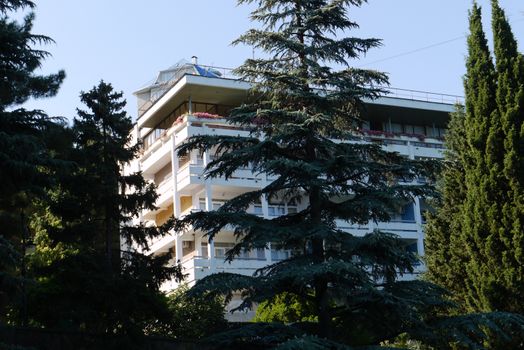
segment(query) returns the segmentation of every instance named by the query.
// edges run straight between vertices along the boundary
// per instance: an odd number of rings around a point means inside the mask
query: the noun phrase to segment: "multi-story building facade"
[[[145,177],[157,185],[159,196],[156,205],[158,209],[144,212],[140,219],[151,225],[160,225],[173,215],[179,218],[193,211],[216,209],[229,199],[242,193],[258,189],[273,181],[267,175],[254,173],[247,169],[238,169],[228,181],[223,178],[207,179],[203,176],[203,169],[214,156],[213,152],[192,151],[188,156],[179,156],[176,147],[193,135],[248,135],[248,131],[228,124],[222,117],[232,108],[241,105],[251,84],[229,77],[228,71],[198,65],[194,62],[179,64],[159,73],[154,83],[136,92],[138,100],[138,117],[134,133],[135,140],[143,140],[143,153],[131,166],[142,171]],[[410,158],[441,158],[443,154],[443,138],[449,115],[453,110],[453,105],[459,98],[455,96],[424,93],[406,90],[391,90],[392,94],[373,101],[367,101],[363,117],[362,137],[365,141],[380,143],[387,151],[395,151]],[[247,251],[230,263],[224,261],[224,254],[236,242],[232,232],[225,230],[210,242],[198,232],[189,229],[184,232],[176,232],[151,242],[151,253],[171,252],[174,261],[180,261],[187,276],[185,283],[191,284],[207,275],[218,272],[227,272],[251,274],[257,269],[287,257],[291,253],[271,246],[254,251]],[[355,235],[363,235],[377,228],[397,234],[404,240],[407,249],[424,256],[424,211],[428,209],[423,200],[416,198],[414,202],[408,204],[393,214],[390,222],[371,222],[366,225],[355,225],[345,222],[338,222],[339,227]],[[247,210],[268,219],[301,210],[305,203],[300,204],[268,202],[263,198]],[[164,285],[166,291],[177,287],[177,282]]]

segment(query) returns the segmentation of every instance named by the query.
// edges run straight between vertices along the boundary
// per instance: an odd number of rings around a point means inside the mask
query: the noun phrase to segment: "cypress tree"
[[[426,274],[429,279],[451,291],[456,295],[464,295],[466,291],[463,278],[462,269],[467,260],[464,250],[464,245],[462,241],[462,218],[466,189],[464,169],[464,163],[467,156],[468,147],[466,143],[466,138],[464,125],[465,119],[465,112],[463,106],[457,106],[457,110],[451,115],[445,142],[446,147],[445,158],[440,179],[437,183],[437,188],[441,195],[432,200],[438,208],[436,213],[430,214],[425,227],[425,242],[426,254],[424,258],[428,269]]]
[[[499,309],[523,313],[524,292],[522,288],[524,281],[524,234],[523,230],[524,216],[524,143],[523,134],[524,106],[524,63],[522,55],[518,53],[517,44],[505,14],[496,1],[492,1],[492,21],[497,77],[497,112],[500,118],[504,149],[501,167],[505,186],[501,188],[507,192],[502,205],[502,224],[498,232],[498,237],[502,251],[500,260],[501,272],[498,280],[503,300],[494,305]]]
[[[497,1],[492,1],[492,22],[495,52],[495,65],[490,54],[482,27],[480,9],[475,3],[470,15],[470,34],[468,40],[467,72],[465,78],[466,105],[463,123],[455,123],[453,117],[448,140],[447,166],[443,176],[443,200],[436,216],[431,219],[428,225],[428,264],[430,279],[452,290],[468,311],[506,311],[522,313],[523,297],[522,287],[523,272],[522,265],[523,243],[522,222],[524,210],[523,201],[522,167],[524,154],[522,132],[523,63],[508,22]],[[458,144],[454,141],[462,133],[465,142]]]
[[[348,8],[363,4],[358,0],[239,0],[240,4],[257,4],[250,18],[262,23],[263,28],[250,30],[233,43],[253,46],[267,52],[268,58],[249,59],[235,71],[242,79],[253,83],[249,100],[226,117],[230,123],[251,130],[250,136],[244,137],[202,135],[192,137],[178,149],[183,154],[193,149],[212,150],[218,155],[206,168],[206,177],[232,177],[236,169],[250,167],[254,173],[264,173],[275,179],[264,188],[232,198],[216,211],[193,213],[176,222],[175,229],[202,231],[211,240],[224,229],[233,230],[237,239],[236,245],[226,253],[226,260],[232,261],[245,250],[268,248],[270,244],[292,251],[291,257],[258,270],[253,276],[224,273],[211,275],[197,282],[189,294],[224,294],[229,301],[233,292],[241,292],[243,300],[240,310],[287,292],[309,302],[313,321],[294,325],[257,323],[216,336],[212,341],[215,346],[231,349],[248,347],[294,349],[327,349],[377,345],[404,332],[438,348],[445,348],[451,339],[465,346],[479,346],[485,339],[484,329],[519,330],[524,319],[517,316],[477,315],[455,318],[439,317],[451,304],[445,300],[445,292],[433,284],[422,281],[398,281],[399,275],[412,272],[416,257],[406,252],[399,237],[391,233],[375,231],[359,237],[337,228],[337,219],[358,225],[373,221],[388,221],[393,208],[415,197],[434,193],[430,185],[414,185],[417,176],[431,176],[435,167],[432,162],[410,160],[398,154],[384,151],[379,145],[363,142],[359,135],[363,99],[375,99],[384,92],[377,86],[387,84],[387,77],[381,72],[351,68],[350,62],[380,44],[379,40],[337,36],[358,26],[348,18]],[[267,220],[245,212],[248,206],[264,198],[304,204],[302,211]],[[337,64],[341,69],[335,70],[328,64]],[[485,132],[478,138],[485,143]]]
[[[490,272],[485,267],[497,264],[500,250],[497,240],[492,239],[500,224],[500,186],[501,160],[499,156],[503,150],[500,123],[500,118],[495,114],[496,104],[495,98],[496,82],[495,71],[481,22],[481,10],[475,3],[470,18],[470,35],[468,39],[468,50],[467,71],[464,81],[466,96],[466,112],[464,125],[467,145],[466,158],[463,165],[466,188],[462,216],[462,234],[459,235],[461,248],[466,254],[463,258],[463,268],[468,277],[464,279],[465,292],[468,296],[465,300],[467,307],[472,311],[487,311],[492,310],[489,306],[491,297],[486,298],[491,292]]]
[[[467,41],[469,55],[466,62],[467,71],[464,81],[466,96],[466,108],[458,106],[456,112],[451,115],[446,141],[446,148],[444,165],[440,183],[441,200],[438,204],[439,210],[428,221],[426,228],[426,260],[428,268],[428,275],[431,280],[453,292],[454,296],[467,304],[478,301],[476,284],[480,279],[481,270],[475,262],[485,260],[484,247],[484,239],[487,235],[487,230],[485,206],[488,192],[480,187],[486,185],[488,174],[484,158],[491,127],[491,114],[495,106],[495,72],[486,37],[482,27],[481,9],[475,2],[469,16],[469,35]],[[472,299],[465,299],[464,295],[472,295]]]

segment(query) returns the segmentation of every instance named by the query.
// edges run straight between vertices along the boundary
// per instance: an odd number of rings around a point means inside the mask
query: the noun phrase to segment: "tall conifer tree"
[[[464,201],[466,197],[466,189],[464,169],[464,163],[469,156],[467,152],[468,148],[464,125],[465,121],[464,107],[458,107],[457,111],[452,113],[445,142],[446,147],[444,164],[441,175],[441,179],[438,183],[438,189],[442,195],[433,200],[439,209],[435,214],[431,214],[425,227],[426,236],[425,241],[426,255],[424,259],[428,269],[427,274],[432,281],[451,291],[456,295],[462,295],[466,293],[466,287],[462,274],[457,272],[462,270],[467,260],[464,250],[464,244],[462,238],[462,216],[464,209]]]
[[[73,147],[70,160],[76,165],[70,174],[62,174],[59,185],[50,189],[48,221],[43,217],[41,228],[50,238],[37,249],[43,256],[48,247],[62,246],[61,257],[52,261],[35,261],[34,272],[41,280],[32,290],[30,301],[31,313],[35,322],[39,325],[114,334],[140,335],[154,323],[160,321],[168,322],[169,312],[164,296],[159,289],[162,283],[171,278],[178,280],[184,278],[178,265],[168,267],[169,256],[147,256],[147,241],[166,232],[168,225],[159,228],[133,224],[133,220],[146,208],[153,209],[157,196],[154,185],[147,183],[140,172],[123,172],[123,167],[136,157],[140,144],[131,145],[133,123],[124,110],[125,103],[120,92],[116,92],[110,84],[101,82],[90,91],[81,93],[81,100],[87,109],[79,109],[72,128]],[[122,249],[121,240],[126,243],[129,249]]]
[[[466,189],[461,221],[463,233],[459,234],[462,251],[467,252],[462,269],[469,276],[463,281],[467,293],[471,297],[466,299],[466,303],[471,310],[478,310],[487,311],[491,308],[482,307],[486,302],[483,297],[487,294],[490,285],[485,283],[489,274],[484,265],[477,262],[489,260],[494,264],[499,260],[497,256],[500,251],[497,240],[489,240],[500,225],[500,214],[499,199],[502,193],[498,190],[500,185],[501,160],[498,156],[503,150],[500,122],[500,118],[495,114],[496,104],[495,98],[496,80],[495,71],[481,22],[481,10],[475,3],[470,18],[470,29],[471,33],[468,39],[468,49],[467,72],[464,80],[466,95],[466,112],[464,125],[467,147],[463,165]]]
[[[224,176],[229,179],[238,168],[251,167],[255,173],[264,173],[275,180],[262,189],[235,197],[216,211],[193,213],[176,223],[176,230],[202,230],[211,240],[224,229],[233,229],[238,243],[225,255],[230,262],[245,250],[274,246],[292,251],[292,256],[257,271],[254,276],[220,273],[197,282],[191,293],[225,294],[229,298],[234,290],[242,292],[243,302],[240,309],[287,291],[308,302],[317,321],[301,326],[256,324],[216,337],[215,343],[227,348],[263,348],[302,349],[345,348],[340,343],[357,346],[377,345],[404,332],[442,349],[450,338],[463,344],[478,344],[485,339],[479,324],[491,329],[497,316],[488,316],[474,324],[472,316],[455,320],[437,317],[449,305],[443,298],[443,291],[434,285],[421,281],[397,281],[400,274],[412,272],[416,258],[406,251],[399,237],[389,233],[377,231],[358,237],[337,228],[337,220],[358,224],[374,221],[388,221],[394,208],[418,195],[433,193],[429,186],[413,185],[417,176],[431,176],[434,163],[410,160],[396,153],[385,152],[379,145],[362,142],[359,132],[362,99],[375,99],[383,93],[379,86],[387,83],[387,76],[376,71],[351,68],[350,62],[380,44],[380,40],[338,36],[358,26],[348,18],[348,8],[363,4],[361,0],[240,0],[239,4],[257,4],[251,18],[262,23],[262,29],[251,29],[237,40],[235,44],[247,44],[266,52],[267,58],[249,59],[235,71],[242,79],[253,82],[249,102],[233,111],[227,119],[232,124],[252,130],[249,137],[215,136],[194,136],[178,149],[182,154],[193,149],[214,150],[219,156],[208,164],[205,172],[208,177]],[[249,205],[263,199],[303,203],[303,210],[273,219],[266,219],[245,212]],[[522,319],[510,317],[507,326]],[[329,64],[336,64],[340,69],[331,68]],[[479,338],[470,340],[471,333]]]
[[[35,74],[49,53],[33,47],[53,41],[47,36],[32,34],[33,13],[28,14],[20,23],[9,18],[9,12],[34,8],[34,2],[27,0],[1,0],[0,5],[0,310],[0,320],[5,318],[5,306],[9,299],[9,295],[25,295],[20,289],[22,279],[15,279],[18,274],[24,274],[24,263],[21,259],[27,240],[27,208],[34,196],[41,193],[44,185],[50,181],[48,170],[52,163],[52,158],[46,150],[45,138],[48,131],[57,126],[54,120],[48,117],[43,111],[26,109],[19,106],[31,98],[41,98],[55,96],[65,76],[63,71],[48,76]]]
[[[459,134],[464,134],[465,144],[448,143],[448,168],[444,174],[444,200],[438,214],[428,225],[428,261],[429,273],[432,280],[456,292],[456,298],[464,303],[468,311],[494,311],[501,310],[522,313],[524,302],[522,288],[524,275],[523,264],[523,242],[522,222],[524,213],[523,198],[524,191],[523,174],[524,151],[522,134],[524,77],[522,56],[517,52],[517,45],[508,22],[497,1],[492,0],[492,22],[495,52],[494,65],[482,28],[480,10],[476,3],[470,15],[470,35],[468,39],[468,56],[465,80],[466,106],[464,122],[450,124],[450,139]],[[465,190],[453,192],[457,183],[464,180]],[[448,264],[439,258],[448,257]]]
[[[466,63],[467,71],[464,81],[466,96],[466,109],[459,108],[451,117],[446,138],[446,150],[441,190],[443,197],[437,214],[429,220],[426,229],[427,241],[426,258],[430,278],[435,282],[447,288],[460,297],[470,294],[475,297],[465,302],[475,303],[477,293],[474,284],[481,279],[478,267],[469,265],[485,258],[484,249],[484,240],[487,235],[488,227],[486,208],[487,199],[485,186],[488,182],[489,172],[484,158],[492,123],[492,114],[495,107],[495,71],[482,24],[481,8],[475,3],[469,15],[469,26],[470,34],[467,41],[469,54]],[[476,255],[477,259],[470,259]]]

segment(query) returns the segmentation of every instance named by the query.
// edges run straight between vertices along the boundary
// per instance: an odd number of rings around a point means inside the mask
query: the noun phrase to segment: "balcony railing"
[[[440,103],[445,104],[464,104],[464,97],[458,95],[446,94],[423,91],[414,90],[397,88],[391,87],[382,87],[389,93],[383,97],[390,97],[406,99],[417,101],[428,102]]]
[[[429,136],[421,134],[395,133],[376,130],[362,130],[361,134],[364,141],[378,142],[384,145],[397,145],[404,146],[411,145],[417,147],[421,147],[439,149],[444,149],[444,143],[443,138]]]

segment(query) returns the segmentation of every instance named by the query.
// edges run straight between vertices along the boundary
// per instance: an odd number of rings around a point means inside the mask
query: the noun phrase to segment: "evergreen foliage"
[[[447,141],[446,168],[443,174],[443,200],[436,215],[429,220],[427,235],[427,257],[430,279],[454,292],[457,301],[461,301],[466,311],[504,311],[524,313],[522,288],[524,275],[522,264],[523,244],[522,220],[524,213],[522,180],[524,176],[522,165],[524,161],[522,100],[524,88],[522,56],[517,52],[517,45],[503,11],[496,1],[492,1],[492,21],[494,40],[494,64],[481,23],[481,9],[475,3],[470,15],[470,34],[468,38],[467,72],[464,80],[466,95],[465,113],[458,112],[451,120]]]
[[[40,281],[31,288],[30,303],[31,315],[35,324],[53,328],[64,328],[114,334],[141,335],[155,322],[169,322],[170,315],[165,298],[159,289],[162,283],[172,278],[180,281],[183,277],[179,266],[168,266],[169,256],[147,256],[147,239],[165,234],[167,227],[149,228],[133,224],[132,220],[145,208],[153,208],[157,197],[154,186],[146,183],[141,173],[122,169],[136,156],[140,145],[129,147],[133,123],[123,110],[125,103],[120,92],[115,92],[110,84],[102,82],[90,91],[81,93],[81,101],[87,106],[87,110],[79,110],[70,133],[72,142],[68,160],[75,162],[71,171],[57,174],[60,180],[59,185],[48,188],[48,198],[38,206],[39,210],[35,215],[34,228],[38,233],[37,250],[32,260],[32,272]],[[121,250],[120,239],[122,235],[126,249]]]
[[[161,323],[148,329],[148,334],[157,334],[180,340],[196,341],[215,333],[228,329],[228,324],[224,316],[224,310],[222,301],[220,297],[196,296],[191,296],[187,295],[188,287],[181,286],[167,296],[167,302],[169,314],[169,319],[167,323]]]
[[[293,294],[284,292],[284,293],[277,295],[270,300],[262,302],[257,306],[255,318],[252,320],[255,322],[272,322],[291,323],[307,321],[315,321],[313,305],[307,300],[300,299],[298,296]]]
[[[407,251],[399,237],[391,233],[376,231],[358,237],[337,228],[337,220],[359,225],[372,221],[389,221],[392,210],[417,196],[433,194],[431,186],[415,184],[417,176],[431,177],[435,163],[410,160],[398,154],[384,151],[379,145],[363,142],[359,130],[363,99],[374,99],[384,93],[379,86],[387,83],[387,77],[380,72],[351,68],[350,61],[380,45],[380,40],[338,36],[358,26],[348,18],[348,8],[361,6],[363,0],[240,0],[239,4],[257,4],[251,18],[262,23],[262,29],[251,29],[233,43],[250,45],[267,53],[267,58],[249,59],[235,71],[244,80],[253,82],[249,101],[232,112],[228,119],[229,123],[252,130],[249,137],[217,136],[195,136],[178,148],[181,155],[193,149],[212,150],[218,155],[206,168],[206,177],[231,177],[237,169],[246,167],[275,179],[262,189],[245,193],[230,200],[216,211],[193,213],[176,222],[176,231],[191,229],[204,232],[210,240],[226,229],[234,231],[238,243],[226,253],[226,260],[232,261],[245,250],[275,246],[292,251],[292,256],[259,270],[252,276],[224,273],[209,276],[199,281],[190,291],[191,296],[207,293],[226,296],[228,302],[234,291],[241,292],[243,299],[240,310],[287,292],[311,303],[316,321],[290,325],[258,323],[217,335],[210,341],[219,348],[345,349],[350,347],[371,348],[404,333],[427,344],[445,348],[452,342],[464,344],[464,348],[480,348],[487,336],[485,330],[494,329],[508,331],[522,327],[523,318],[489,314],[485,323],[475,317],[451,318],[443,316],[452,305],[442,289],[424,281],[398,281],[399,276],[413,272],[416,257]],[[262,218],[245,212],[249,205],[262,199],[298,203],[301,211],[272,219]],[[330,64],[338,65],[339,70],[331,68]],[[454,333],[445,332],[453,327]]]
[[[451,114],[445,141],[446,148],[445,153],[445,160],[441,175],[441,179],[437,182],[437,186],[440,191],[441,195],[433,200],[439,210],[434,214],[430,214],[425,227],[426,237],[425,241],[426,253],[424,258],[428,268],[427,275],[429,279],[451,291],[453,291],[459,295],[465,292],[464,280],[456,273],[457,266],[463,266],[466,262],[463,244],[458,235],[461,230],[462,221],[458,219],[463,211],[463,203],[466,196],[464,165],[467,150],[464,122],[464,110],[463,106],[457,106],[457,111]]]
[[[57,126],[56,121],[46,115],[42,110],[28,110],[19,106],[29,99],[55,96],[65,76],[63,71],[46,76],[35,74],[49,53],[33,47],[53,42],[49,37],[31,33],[34,16],[31,12],[20,22],[10,19],[9,14],[13,11],[34,7],[33,2],[25,0],[1,0],[0,5],[0,320],[4,322],[7,306],[15,295],[22,296],[25,280],[18,277],[24,272],[23,252],[28,239],[26,232],[28,207],[33,197],[42,193],[43,186],[51,181],[48,171],[55,161],[46,150],[46,133]]]

